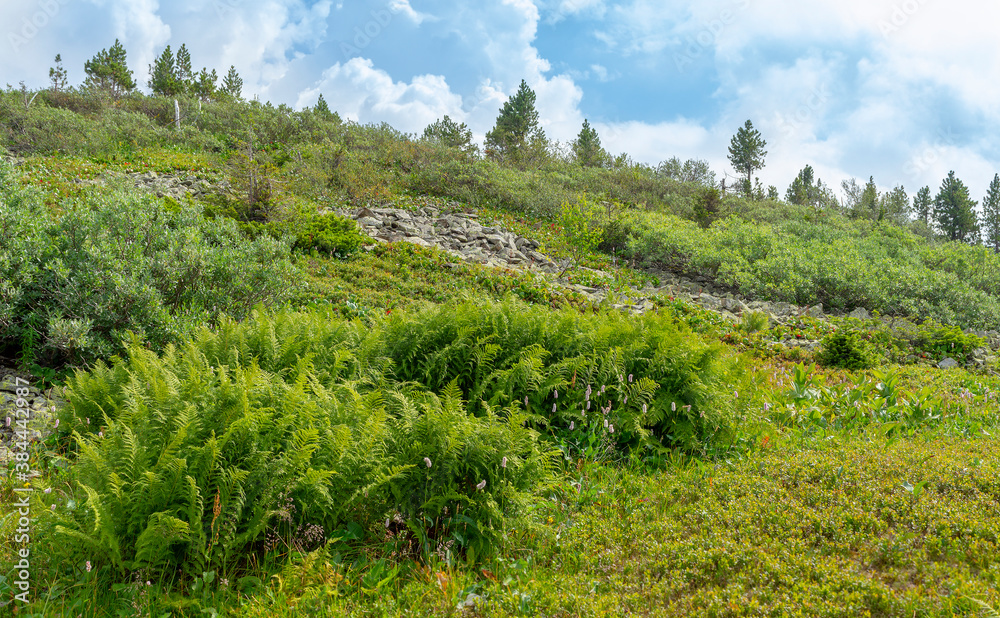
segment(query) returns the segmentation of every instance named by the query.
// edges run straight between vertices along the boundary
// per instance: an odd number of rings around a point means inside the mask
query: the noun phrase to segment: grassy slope
[[[980,609],[967,595],[1000,607],[1000,541],[1000,484],[996,418],[981,411],[985,425],[965,436],[947,423],[889,437],[876,428],[819,432],[780,428],[762,414],[744,428],[754,447],[730,461],[685,460],[653,466],[637,462],[568,462],[559,484],[540,496],[535,518],[541,528],[530,533],[511,530],[500,557],[473,570],[440,562],[423,565],[404,560],[395,576],[384,578],[382,548],[375,542],[357,553],[353,567],[321,554],[291,560],[284,573],[253,598],[241,600],[223,590],[213,591],[205,601],[245,616],[297,615],[308,608],[327,615],[450,615],[472,593],[482,615],[740,615],[921,616],[975,615]],[[512,290],[540,304],[567,300],[538,282],[475,268],[452,268],[435,252],[396,247],[345,262],[313,257],[300,263],[310,276],[309,299],[356,305],[358,314],[403,306],[419,298],[443,303],[470,291],[497,297]],[[154,148],[123,163],[91,158],[37,157],[27,163],[32,179],[55,201],[83,190],[72,179],[92,177],[106,169],[213,170],[221,165],[215,157]],[[940,390],[955,390],[977,381],[995,389],[993,381],[958,370],[934,376]],[[44,615],[64,615],[72,595],[61,594],[32,608]],[[931,378],[924,369],[910,370],[904,382],[917,387]],[[88,599],[93,585],[82,574],[72,593]],[[12,518],[4,519],[3,559],[9,558]],[[761,368],[762,385],[787,362]],[[58,486],[58,478],[49,471],[38,483]],[[542,220],[528,217],[523,231],[541,227]],[[142,585],[123,591],[139,600]],[[782,391],[788,384],[772,383],[764,390]]]

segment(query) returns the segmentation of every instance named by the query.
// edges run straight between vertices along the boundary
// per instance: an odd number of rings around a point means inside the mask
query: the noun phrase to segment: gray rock
[[[948,369],[958,367],[959,363],[955,359],[948,357],[939,362],[937,366],[940,369]]]
[[[869,312],[863,307],[858,307],[848,314],[848,317],[863,320],[867,320],[871,318]]]
[[[809,308],[805,313],[806,316],[814,318],[820,318],[824,317],[823,306],[822,304],[818,304],[814,306]]]

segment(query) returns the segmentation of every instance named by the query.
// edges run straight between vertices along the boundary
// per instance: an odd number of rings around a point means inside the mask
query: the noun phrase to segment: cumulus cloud
[[[426,126],[446,114],[458,121],[463,121],[465,114],[462,108],[462,98],[451,91],[443,76],[425,75],[415,77],[408,83],[393,80],[386,71],[375,68],[371,60],[360,58],[355,58],[342,64],[338,63],[326,70],[321,81],[313,87],[299,93],[296,106],[302,107],[314,104],[321,92],[331,106],[348,119],[363,123],[376,122],[387,122],[395,128],[405,132],[420,132]]]

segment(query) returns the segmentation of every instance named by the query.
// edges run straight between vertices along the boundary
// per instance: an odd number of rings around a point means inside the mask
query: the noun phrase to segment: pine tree
[[[891,222],[898,225],[904,225],[908,219],[910,201],[904,187],[901,185],[896,187],[891,191],[881,196],[879,208],[880,218]]]
[[[862,218],[875,220],[884,217],[884,213],[880,212],[879,199],[879,193],[871,175],[869,180],[859,194],[856,202],[849,213],[852,218]]]
[[[333,115],[322,93],[320,93],[316,104],[313,109],[313,110],[317,115],[326,120],[332,119]]]
[[[174,97],[183,92],[183,84],[178,77],[175,57],[168,44],[165,49],[149,68],[150,77],[147,85],[155,95]]]
[[[216,84],[219,79],[214,68],[210,73],[204,66],[193,81],[191,92],[202,101],[206,101],[210,100],[215,96],[217,89]]]
[[[62,64],[61,55],[57,54],[54,60],[56,66],[49,69],[49,77],[52,84],[51,88],[55,93],[65,89],[67,85],[67,72]]]
[[[930,225],[930,218],[933,202],[930,192],[929,186],[925,186],[919,189],[913,200],[913,212],[916,220],[922,221],[925,225]]]
[[[744,175],[742,183],[744,194],[751,198],[754,194],[753,187],[751,181],[754,171],[764,168],[764,160],[767,154],[764,149],[766,142],[748,119],[743,127],[739,128],[736,134],[732,139],[729,149],[729,159],[735,169]]]
[[[1000,253],[1000,174],[995,174],[994,178],[989,186],[987,194],[983,202],[983,228],[984,236],[983,240],[986,245],[994,249],[994,251]]]
[[[584,167],[603,167],[608,160],[608,156],[602,147],[600,139],[595,129],[592,128],[587,119],[585,119],[580,132],[572,144],[572,150],[576,159],[577,163]]]
[[[84,68],[87,77],[84,83],[85,87],[110,93],[115,99],[136,89],[136,84],[132,76],[133,72],[127,68],[126,51],[117,39],[110,49],[101,51],[85,63]]]
[[[195,84],[194,75],[192,71],[191,57],[185,43],[178,50],[176,55],[175,70],[175,75],[182,88],[181,93],[187,93],[194,92]]]
[[[954,171],[950,171],[943,183],[934,201],[933,214],[934,219],[942,233],[952,241],[958,240],[963,241],[971,240],[975,235],[978,225],[975,210],[976,202],[970,199],[968,189],[963,182],[955,177]]]
[[[547,143],[543,130],[539,127],[539,114],[535,107],[536,95],[523,79],[517,93],[506,102],[500,111],[494,127],[486,136],[485,145],[490,155],[502,161],[521,162],[544,149]]]
[[[454,148],[467,152],[475,148],[472,142],[472,133],[465,123],[457,123],[447,115],[424,128],[422,138],[424,140],[447,147]]]
[[[231,98],[238,100],[242,99],[242,94],[243,81],[237,72],[234,66],[231,66],[227,74],[223,80],[220,91]]]

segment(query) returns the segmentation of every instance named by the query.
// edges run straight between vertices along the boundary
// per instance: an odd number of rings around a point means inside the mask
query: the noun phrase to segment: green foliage
[[[524,164],[536,159],[543,154],[547,144],[544,132],[540,127],[538,112],[535,107],[536,95],[523,79],[518,90],[504,105],[500,111],[494,127],[486,135],[485,147],[488,155],[495,159],[516,164]]]
[[[110,49],[101,51],[85,63],[84,68],[87,78],[83,86],[111,94],[115,98],[130,93],[137,87],[127,63],[126,50],[117,39]]]
[[[3,334],[6,346],[33,341],[41,342],[36,348],[22,350],[26,361],[79,362],[118,353],[126,331],[131,330],[157,349],[180,338],[193,327],[216,320],[223,313],[243,317],[255,304],[281,302],[288,294],[294,270],[288,260],[288,246],[265,237],[248,243],[232,222],[204,219],[199,208],[190,205],[168,208],[155,199],[124,188],[104,194],[94,193],[87,202],[73,206],[55,223],[35,199],[16,188],[12,171],[3,163],[0,192],[15,196],[0,206],[0,227],[18,241],[0,246],[0,268],[4,269],[4,280],[14,283],[3,295],[4,305],[0,312],[10,326]]]
[[[345,257],[357,251],[364,241],[364,237],[353,220],[333,213],[319,214],[315,213],[305,217],[303,221],[298,222],[296,231],[296,239],[293,248],[306,252],[314,251],[340,257]]]
[[[396,379],[415,381],[437,392],[455,380],[472,410],[481,413],[488,406],[507,406],[525,402],[536,425],[563,428],[601,413],[618,430],[614,435],[618,445],[637,444],[650,438],[651,443],[694,450],[716,443],[724,443],[731,430],[732,393],[723,386],[726,380],[740,380],[738,368],[722,356],[722,347],[705,342],[665,314],[631,318],[618,314],[583,315],[573,310],[554,311],[507,302],[500,305],[463,304],[444,308],[430,308],[411,315],[393,316],[385,326],[386,345]]]
[[[449,148],[454,148],[468,154],[474,153],[477,149],[472,140],[472,133],[465,123],[457,123],[446,115],[425,128],[423,134],[422,139],[429,142]]]
[[[572,142],[571,146],[576,162],[582,166],[589,167],[602,167],[607,165],[610,157],[602,147],[599,137],[596,130],[592,128],[587,119],[585,119],[581,130],[576,139]]]
[[[996,174],[990,184],[986,196],[983,201],[983,241],[985,245],[993,249],[995,253],[1000,252],[1000,174]]]
[[[770,319],[766,313],[759,311],[744,311],[741,317],[740,326],[742,330],[748,333],[754,333],[762,331],[768,327]]]
[[[534,487],[549,475],[551,458],[539,447],[535,433],[522,427],[526,418],[515,409],[469,416],[455,387],[443,388],[441,398],[419,390],[383,383],[382,331],[335,319],[329,312],[254,314],[243,325],[224,318],[216,332],[201,330],[191,342],[158,356],[132,341],[126,361],[75,375],[66,385],[67,407],[60,411],[61,431],[72,436],[80,455],[71,473],[73,505],[57,512],[58,552],[68,565],[91,559],[100,570],[182,574],[173,587],[204,571],[231,572],[245,565],[246,553],[267,553],[276,548],[265,537],[291,538],[291,548],[304,552],[354,525],[372,534],[385,534],[385,518],[402,517],[412,533],[413,544],[425,557],[450,542],[472,561],[491,554],[507,519],[517,522]],[[301,537],[306,529],[319,529],[319,536]]]
[[[871,368],[874,364],[874,353],[863,339],[860,332],[848,330],[840,330],[825,337],[822,342],[822,349],[816,359],[825,366],[856,370]]]
[[[242,93],[243,81],[236,70],[232,64],[223,80],[220,92],[232,99],[237,100],[242,100]]]
[[[694,219],[701,227],[706,228],[710,226],[718,217],[721,205],[721,196],[719,190],[713,187],[702,189],[702,191],[695,197],[693,211]]]
[[[679,182],[700,184],[705,187],[712,187],[716,186],[715,173],[711,170],[707,161],[696,159],[690,159],[683,162],[676,156],[660,162],[656,168],[656,174]]]
[[[178,74],[175,58],[170,46],[168,44],[161,54],[154,60],[154,64],[149,66],[149,80],[147,84],[155,96],[175,97],[184,92],[185,86]]]
[[[977,219],[975,211],[976,202],[970,199],[968,189],[963,182],[955,177],[955,172],[951,171],[943,182],[938,194],[934,199],[933,210],[934,221],[945,236],[952,241],[959,241],[971,240],[973,235],[978,229]]]
[[[764,159],[767,153],[764,149],[766,142],[753,126],[751,121],[747,120],[743,127],[740,127],[732,139],[729,148],[729,160],[735,169],[744,175],[744,194],[750,196],[751,180],[754,170],[762,169],[764,165]]]
[[[913,213],[916,219],[928,225],[931,223],[930,217],[932,212],[933,202],[930,192],[929,186],[924,186],[916,193],[913,199]]]
[[[574,203],[564,203],[561,209],[558,223],[571,251],[571,263],[563,273],[571,267],[578,267],[587,256],[596,250],[604,237],[604,231],[598,219],[601,213],[600,208],[593,205],[587,200],[586,194],[581,194]]]
[[[692,222],[672,216],[650,213],[636,213],[627,219],[630,240],[627,254],[646,263],[658,263],[695,275],[708,276],[748,296],[811,306],[821,302],[826,307],[848,311],[860,306],[883,314],[927,318],[967,328],[994,329],[1000,324],[1000,260],[987,250],[962,243],[928,243],[897,227],[863,221],[850,222],[836,213],[778,204],[721,219],[704,231]]]

